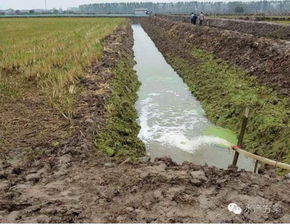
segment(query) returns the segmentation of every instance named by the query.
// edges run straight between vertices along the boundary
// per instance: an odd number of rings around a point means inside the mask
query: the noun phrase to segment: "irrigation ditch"
[[[167,62],[152,41],[139,24],[132,25],[134,40],[134,53],[136,64],[134,67],[137,73],[138,78],[142,84],[138,92],[138,100],[136,103],[136,108],[138,112],[141,129],[139,135],[146,147],[147,154],[153,159],[159,157],[169,156],[174,161],[180,164],[185,161],[192,162],[196,164],[202,165],[206,164],[220,168],[227,168],[231,163],[233,156],[233,151],[228,149],[237,144],[236,135],[230,130],[215,126],[207,119],[199,101],[192,95],[187,86],[179,76]],[[254,169],[254,161],[242,156],[238,162],[238,168],[250,171]]]
[[[134,106],[138,99],[137,90],[142,91],[136,74],[138,63],[134,65],[134,43],[133,32],[129,23],[125,23],[102,41],[103,57],[92,64],[87,73],[77,84],[84,90],[78,99],[76,116],[72,117],[73,129],[66,123],[57,128],[54,135],[70,130],[71,135],[57,139],[59,144],[54,144],[54,139],[46,139],[42,142],[33,143],[27,148],[24,141],[0,154],[0,222],[196,222],[287,222],[290,218],[289,178],[285,176],[278,176],[274,169],[260,169],[260,175],[234,168],[222,169],[207,165],[199,165],[185,161],[178,164],[169,158],[156,158],[151,161],[145,154],[145,147],[138,137],[140,127],[137,123],[138,111]],[[202,117],[206,114],[210,121],[237,132],[244,105],[250,106],[252,112],[245,141],[246,149],[260,149],[259,153],[275,158],[279,157],[278,150],[283,150],[278,160],[287,161],[290,155],[283,151],[288,144],[288,123],[284,120],[288,117],[287,91],[278,92],[280,82],[271,81],[276,90],[267,87],[265,79],[257,80],[213,55],[206,47],[206,42],[218,47],[218,38],[216,42],[204,40],[206,35],[200,35],[207,28],[198,28],[194,33],[192,27],[156,18],[138,20],[165,58],[168,64],[172,66],[189,87],[181,86],[189,96],[192,91],[200,102],[206,113],[201,113]],[[241,216],[228,211],[228,205],[233,202],[237,203],[242,209]],[[283,136],[274,142],[281,145],[276,150],[271,148],[276,136]],[[267,140],[266,148],[258,147],[262,141],[260,137]],[[197,32],[196,43],[188,39]],[[269,119],[273,112],[276,116],[274,120]],[[261,114],[255,120],[254,113]],[[260,126],[266,120],[267,126]],[[34,120],[38,121],[39,117],[34,116]],[[248,93],[251,98],[244,98]],[[258,105],[259,110],[252,109]],[[278,61],[283,59],[277,56]],[[199,42],[197,36],[201,36]]]
[[[208,118],[216,124],[238,132],[240,127],[240,121],[245,107],[249,107],[251,111],[248,129],[245,136],[244,145],[248,151],[274,159],[289,163],[290,130],[289,125],[289,59],[289,50],[287,43],[274,40],[257,38],[252,35],[206,27],[194,27],[190,24],[176,22],[156,17],[140,21],[142,25],[166,59],[184,80],[198,100],[200,100]]]

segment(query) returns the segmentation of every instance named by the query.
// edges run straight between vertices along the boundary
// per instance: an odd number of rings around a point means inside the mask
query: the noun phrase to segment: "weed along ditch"
[[[139,24],[132,24],[134,40],[134,47],[133,47],[136,64],[134,68],[136,70],[141,86],[138,92],[139,99],[136,103],[136,107],[139,117],[138,121],[141,127],[139,137],[145,144],[148,155],[152,158],[168,156],[178,163],[189,161],[201,165],[207,164],[221,168],[226,168],[231,164],[233,156],[233,151],[228,148],[237,143],[237,136],[230,130],[215,126],[207,119],[200,103],[191,93],[186,85],[181,78],[166,61],[162,54],[158,50],[150,38]],[[253,170],[254,165],[254,161],[245,157],[241,156],[238,162],[239,169]]]

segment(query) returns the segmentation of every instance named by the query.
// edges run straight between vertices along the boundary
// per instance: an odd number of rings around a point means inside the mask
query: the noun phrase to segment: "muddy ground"
[[[33,101],[28,98],[24,99],[22,110],[16,110],[11,102],[9,110],[14,112],[13,117],[18,119],[14,121],[7,117],[11,123],[4,123],[3,115],[10,114],[1,109],[1,126],[18,134],[12,138],[7,132],[3,132],[7,143],[1,152],[0,165],[0,222],[7,222],[290,222],[290,180],[283,177],[276,177],[274,173],[260,174],[253,174],[249,172],[230,170],[222,170],[205,166],[198,166],[188,163],[181,165],[176,165],[169,159],[160,159],[150,163],[145,156],[138,161],[121,160],[116,161],[100,152],[96,152],[93,143],[95,134],[102,131],[106,121],[105,101],[110,97],[110,84],[114,76],[112,70],[121,56],[131,58],[133,54],[132,49],[133,40],[131,31],[123,28],[118,30],[104,40],[105,50],[103,60],[94,64],[91,71],[80,83],[86,90],[80,99],[78,114],[69,122],[58,116],[52,111],[39,109],[39,117],[36,109],[34,114],[28,112],[33,108],[44,107],[37,99]],[[232,202],[236,203],[242,209],[242,213],[238,215],[228,211],[227,205]],[[39,135],[41,131],[51,133]]]
[[[128,163],[122,165],[107,161],[101,157],[92,157],[88,159],[77,160],[68,155],[59,158],[59,162],[53,169],[47,166],[39,170],[30,168],[29,172],[36,172],[28,175],[16,174],[12,167],[7,170],[9,179],[1,182],[1,222],[8,222],[290,222],[289,180],[280,180],[269,176],[254,175],[247,172],[225,171],[207,167],[196,166],[192,164],[176,165],[169,160],[162,160],[151,163]],[[242,214],[238,215],[228,211],[227,206],[232,202],[236,203],[243,210]]]

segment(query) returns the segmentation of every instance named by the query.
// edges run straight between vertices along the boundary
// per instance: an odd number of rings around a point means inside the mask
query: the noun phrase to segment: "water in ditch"
[[[151,39],[139,24],[132,25],[134,40],[134,47],[133,47],[136,64],[134,67],[137,73],[139,80],[142,84],[138,92],[139,99],[136,103],[136,107],[139,117],[138,121],[141,127],[139,137],[145,144],[147,151],[151,158],[167,156],[171,157],[175,162],[180,163],[184,161],[188,161],[201,165],[205,164],[222,168],[226,168],[231,164],[233,156],[233,151],[227,148],[236,141],[236,136],[229,130],[223,129],[215,126],[207,119],[199,101],[192,95],[187,86],[179,76],[165,60],[163,56],[158,50]],[[240,156],[238,163],[239,169],[253,170],[254,164],[253,160]]]

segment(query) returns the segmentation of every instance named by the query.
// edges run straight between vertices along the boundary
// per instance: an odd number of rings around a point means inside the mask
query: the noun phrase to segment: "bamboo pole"
[[[242,124],[239,136],[237,145],[240,147],[242,147],[243,140],[247,125],[248,121],[249,113],[249,109],[250,108],[246,107],[244,116],[242,122]],[[237,162],[239,157],[239,153],[236,151],[234,155],[233,161],[232,164],[235,168],[237,166]]]
[[[236,152],[236,153],[241,154],[245,156],[261,162],[265,164],[271,165],[277,167],[288,170],[290,170],[290,165],[285,163],[283,163],[266,158],[246,151],[238,147],[235,146],[231,148]]]

